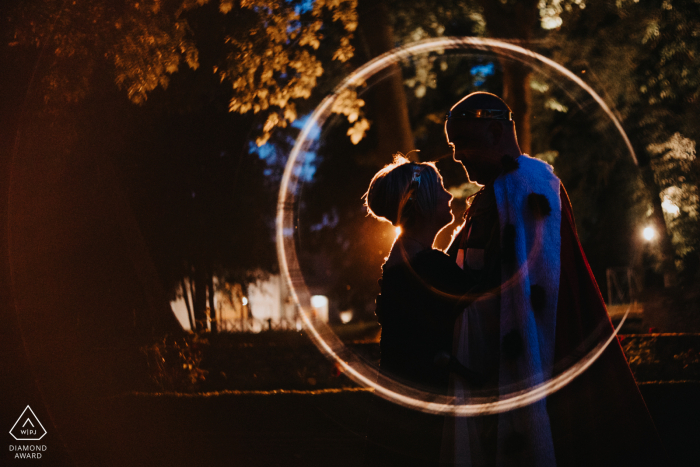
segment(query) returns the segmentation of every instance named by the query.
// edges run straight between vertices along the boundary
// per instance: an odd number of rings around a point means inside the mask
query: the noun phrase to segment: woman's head
[[[396,155],[393,163],[380,170],[373,178],[365,195],[365,204],[372,215],[377,218],[387,220],[395,226],[410,227],[418,222],[425,222],[434,221],[446,225],[452,221],[452,215],[449,208],[449,204],[452,198],[444,188],[440,174],[433,163],[413,163],[401,155]]]

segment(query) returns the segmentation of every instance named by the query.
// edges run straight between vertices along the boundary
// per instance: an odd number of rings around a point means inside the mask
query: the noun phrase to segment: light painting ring
[[[392,402],[428,413],[467,416],[485,415],[505,412],[526,406],[541,400],[559,390],[590,367],[616,337],[629,312],[629,307],[618,326],[608,338],[598,344],[570,368],[553,378],[529,388],[496,397],[458,400],[453,397],[426,392],[402,384],[383,375],[348,349],[326,324],[316,319],[310,300],[310,294],[300,269],[295,242],[295,213],[294,208],[300,175],[304,162],[303,154],[310,148],[315,130],[321,127],[330,115],[334,102],[343,91],[360,86],[369,78],[387,67],[417,54],[450,50],[484,50],[519,60],[530,59],[542,63],[575,83],[593,98],[614,124],[626,145],[633,162],[637,164],[635,153],[622,126],[609,107],[595,91],[572,72],[550,59],[519,46],[493,39],[472,37],[445,37],[428,39],[402,46],[373,59],[348,76],[314,111],[303,127],[289,156],[280,186],[276,220],[276,239],[280,269],[286,280],[293,298],[300,311],[300,315],[315,345],[342,368],[346,375],[359,384],[374,389],[376,394]]]

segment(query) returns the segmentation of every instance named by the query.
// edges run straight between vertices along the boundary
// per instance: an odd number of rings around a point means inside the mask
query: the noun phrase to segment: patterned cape
[[[454,354],[466,366],[476,369],[494,353],[498,355],[498,394],[502,396],[542,383],[565,370],[600,340],[610,336],[613,331],[603,300],[577,237],[572,211],[566,192],[549,164],[522,154],[516,168],[500,175],[494,183],[500,235],[501,285],[499,294],[487,294],[468,307],[455,325]],[[539,466],[574,465],[663,465],[665,457],[655,429],[619,344],[616,339],[593,365],[569,385],[545,399],[523,408],[493,416],[449,419],[446,423],[443,439],[443,461],[465,466],[488,465],[495,461],[498,466],[518,465]],[[480,330],[485,315],[498,313],[498,341]],[[451,392],[456,398],[467,398],[474,395],[473,389],[454,377],[451,382]],[[494,445],[485,451],[484,440],[490,430]],[[460,231],[455,241],[467,233]],[[464,253],[457,254],[458,265]]]

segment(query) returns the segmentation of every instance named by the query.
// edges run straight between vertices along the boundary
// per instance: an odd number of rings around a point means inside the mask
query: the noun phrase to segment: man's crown
[[[507,110],[491,109],[477,109],[473,110],[465,109],[466,110],[454,111],[450,111],[446,116],[446,121],[453,120],[483,119],[487,119],[511,121],[513,120],[513,113]]]

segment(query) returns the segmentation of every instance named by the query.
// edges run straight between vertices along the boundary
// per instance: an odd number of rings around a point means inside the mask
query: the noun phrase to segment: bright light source
[[[400,226],[396,226],[398,227],[395,227],[395,232],[397,237],[401,234],[402,230]]]
[[[654,228],[649,226],[644,228],[642,234],[645,240],[649,241],[653,240],[656,236],[656,232]]]
[[[320,308],[328,305],[328,298],[322,295],[315,295],[311,297],[311,303],[312,307],[316,308]]]
[[[347,323],[352,320],[353,316],[353,311],[351,310],[340,311],[340,319],[343,324]]]
[[[329,307],[329,301],[327,297],[322,295],[315,295],[311,297],[311,304],[314,313],[317,318],[323,322],[328,323]]]
[[[247,297],[242,297],[242,305],[245,306],[248,304],[248,300]]]

